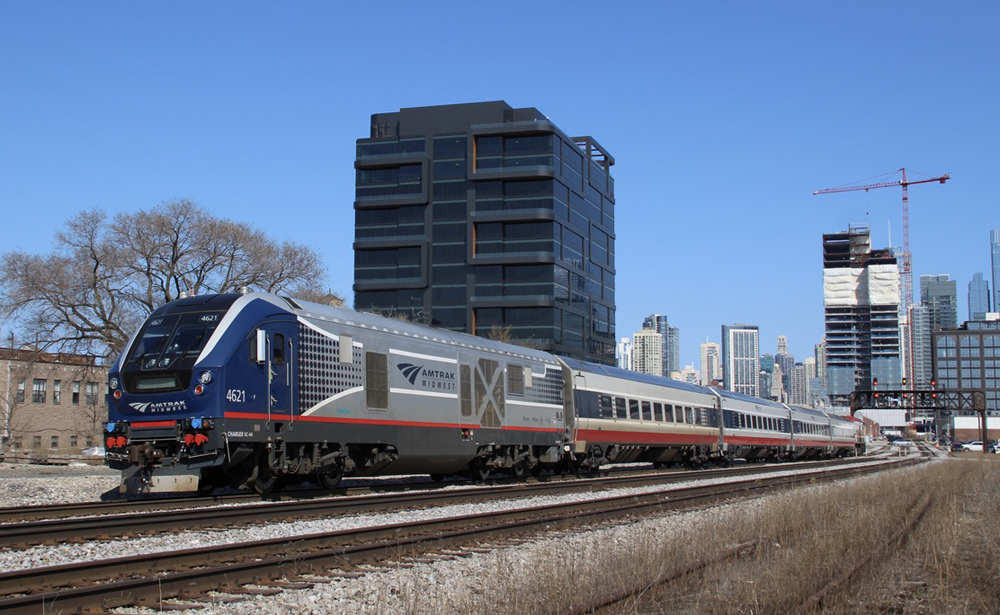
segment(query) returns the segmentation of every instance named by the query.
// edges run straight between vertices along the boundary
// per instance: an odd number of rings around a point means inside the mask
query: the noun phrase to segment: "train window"
[[[694,413],[694,409],[690,407],[685,407],[686,415],[686,422],[689,424],[696,424],[696,421]]]
[[[627,418],[627,410],[626,403],[625,399],[621,398],[615,398],[615,402],[617,417],[622,419]]]
[[[655,402],[653,405],[653,420],[659,422],[663,421],[663,407],[661,403]]]
[[[628,399],[629,409],[629,418],[632,419],[637,420],[640,418],[639,407],[639,401],[632,399]]]
[[[508,391],[512,394],[518,394],[520,395],[524,393],[524,373],[522,365],[508,364],[507,374],[508,378]]]
[[[388,409],[388,382],[387,355],[380,353],[368,352],[366,356],[366,400],[369,408]]]
[[[674,422],[674,417],[673,406],[670,404],[664,404],[664,420],[668,422]]]
[[[652,420],[651,406],[650,402],[646,401],[641,401],[642,409],[642,419],[646,421]]]
[[[283,365],[285,356],[284,339],[284,335],[276,332],[273,337],[272,356],[272,362],[276,365]]]
[[[607,395],[601,395],[600,398],[601,417],[606,418],[614,418],[614,408],[613,401],[611,397]]]
[[[351,336],[340,335],[338,344],[339,346],[339,352],[338,361],[342,364],[353,364],[353,340]]]
[[[461,413],[463,417],[472,417],[472,403],[471,380],[471,370],[469,365],[460,365],[460,379]]]

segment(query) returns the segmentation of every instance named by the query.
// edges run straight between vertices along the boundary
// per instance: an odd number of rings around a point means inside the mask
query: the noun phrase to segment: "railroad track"
[[[343,496],[420,491],[436,491],[442,488],[471,483],[459,480],[440,483],[416,480],[411,482],[401,483],[358,482],[332,491],[306,488],[285,491],[265,497],[249,492],[223,493],[199,496],[181,496],[115,500],[62,504],[10,507],[0,507],[0,524],[99,515],[124,515],[141,514],[148,511],[182,509],[237,504],[258,504],[262,502],[278,502]],[[654,474],[658,475],[673,474],[690,477],[703,472],[721,472],[729,469],[718,469],[693,471],[680,469],[670,470],[646,470],[631,468],[618,468],[610,470],[602,470],[601,476]],[[775,464],[776,471],[808,467],[818,467],[848,463],[863,463],[877,457],[851,457],[842,459]],[[576,479],[557,475],[531,477],[520,483],[516,480],[503,478],[491,480],[488,484],[493,485],[546,483]],[[773,467],[749,464],[733,468],[752,468]]]
[[[644,513],[676,510],[734,498],[752,496],[805,483],[842,478],[918,462],[918,457],[883,464],[826,469],[787,476],[757,476],[736,482],[695,487],[675,487],[637,495],[607,497],[554,505],[308,535],[96,561],[0,574],[0,613],[72,612],[87,609],[132,605],[163,605],[164,600],[197,596],[213,590],[240,592],[241,585],[287,577],[291,587],[309,585],[295,580],[303,573],[328,574],[328,570],[410,556],[515,535],[526,535]],[[31,595],[18,594],[31,587]]]
[[[679,472],[623,472],[601,477],[572,480],[546,480],[523,483],[508,481],[492,485],[452,489],[425,486],[404,490],[397,488],[375,495],[361,495],[267,502],[252,497],[227,499],[228,506],[211,506],[219,502],[201,498],[119,502],[117,506],[106,508],[97,503],[59,507],[40,507],[39,515],[58,513],[60,517],[97,511],[105,512],[102,516],[87,516],[80,518],[60,518],[0,525],[0,543],[9,547],[44,545],[212,527],[228,527],[266,521],[328,517],[494,500],[683,482],[708,478],[719,478],[780,472],[807,467],[833,467],[867,461],[864,457],[804,464],[746,465],[722,469]],[[165,503],[167,510],[157,510]]]

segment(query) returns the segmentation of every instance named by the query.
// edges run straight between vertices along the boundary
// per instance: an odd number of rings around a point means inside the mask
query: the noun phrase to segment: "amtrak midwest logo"
[[[155,413],[177,411],[183,411],[187,410],[186,402],[182,399],[177,401],[159,402],[154,402],[130,403],[129,406],[140,413]]]
[[[397,367],[403,375],[412,385],[430,389],[450,391],[455,390],[456,386],[455,377],[455,372],[436,369],[429,369],[422,365],[407,363],[398,363]]]

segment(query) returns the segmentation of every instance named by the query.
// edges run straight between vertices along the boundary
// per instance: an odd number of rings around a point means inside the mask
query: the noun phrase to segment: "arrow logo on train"
[[[407,380],[412,384],[414,384],[424,366],[420,365],[416,365],[408,363],[402,363],[397,365],[398,368]]]
[[[130,403],[129,406],[141,413],[144,413],[151,404],[151,402],[146,402],[144,403]]]

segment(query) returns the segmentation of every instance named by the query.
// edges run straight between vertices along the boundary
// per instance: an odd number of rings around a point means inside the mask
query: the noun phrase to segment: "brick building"
[[[26,348],[18,349],[0,348],[0,441],[3,451],[14,451],[76,453],[88,447],[101,445],[102,428],[107,416],[106,389],[106,371],[93,356],[45,353]]]

